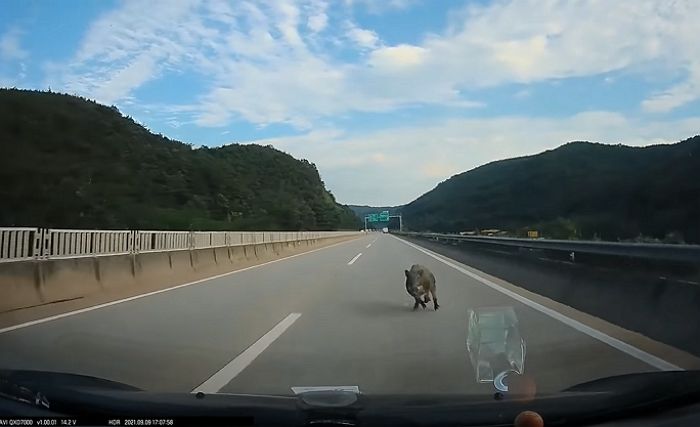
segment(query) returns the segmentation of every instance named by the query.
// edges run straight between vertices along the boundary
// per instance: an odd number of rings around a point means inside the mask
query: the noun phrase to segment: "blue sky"
[[[539,152],[575,139],[639,145],[676,141],[700,133],[700,47],[696,24],[700,19],[700,2],[653,0],[576,1],[506,0],[368,0],[168,1],[112,0],[4,0],[0,23],[0,86],[45,89],[82,95],[116,107],[153,130],[188,143],[213,146],[235,142],[271,144],[291,154],[315,161],[328,188],[344,203],[387,205],[407,203],[452,175],[493,160]]]

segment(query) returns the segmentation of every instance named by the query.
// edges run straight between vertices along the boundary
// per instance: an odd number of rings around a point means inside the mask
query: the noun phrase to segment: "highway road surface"
[[[490,386],[476,383],[465,347],[468,308],[494,305],[515,307],[527,346],[526,372],[535,379],[539,392],[553,392],[581,382],[612,375],[661,369],[673,369],[673,365],[590,328],[583,327],[574,320],[517,295],[480,276],[479,272],[389,235],[372,233],[360,238],[172,290],[26,326],[0,330],[0,368],[40,369],[93,375],[130,384],[148,390],[291,394],[291,386],[356,386],[364,393],[492,393]],[[404,270],[418,262],[430,268],[436,276],[440,309],[411,310],[413,302],[404,289]]]

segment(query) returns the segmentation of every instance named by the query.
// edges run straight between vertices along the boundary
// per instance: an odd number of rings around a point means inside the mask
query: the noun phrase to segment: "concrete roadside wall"
[[[141,253],[67,258],[34,259],[0,263],[0,313],[80,298],[116,290],[147,288],[162,288],[209,277],[284,257],[291,254],[307,251],[317,247],[355,238],[363,234],[355,234],[310,240],[242,245],[212,248]]]

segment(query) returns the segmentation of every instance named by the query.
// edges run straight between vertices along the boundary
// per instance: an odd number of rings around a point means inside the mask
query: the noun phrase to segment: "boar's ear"
[[[408,279],[409,275],[409,271],[407,270],[405,270],[405,275]]]

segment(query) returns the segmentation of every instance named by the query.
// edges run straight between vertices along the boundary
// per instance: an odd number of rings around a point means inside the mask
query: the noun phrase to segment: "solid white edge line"
[[[250,346],[204,382],[192,390],[192,393],[202,392],[205,393],[216,393],[229,383],[249,365],[278,338],[301,316],[301,313],[291,313],[282,320]]]
[[[486,278],[465,269],[457,265],[455,261],[397,237],[392,236],[401,242],[420,251],[495,290],[504,294],[528,306],[608,345],[614,348],[648,364],[660,370],[685,370],[680,367],[649,353],[582,323],[559,312],[529,299],[508,289],[502,287]]]
[[[362,254],[363,253],[358,253],[357,255],[350,260],[347,264],[348,265],[352,265]]]
[[[87,312],[138,299],[143,298],[162,293],[204,282],[217,279],[242,272],[261,267],[274,263],[305,255],[336,246],[354,241],[356,239],[352,239],[308,251],[255,265],[209,277],[163,289],[133,296],[89,307],[30,321],[0,329],[0,334],[36,325]]]

